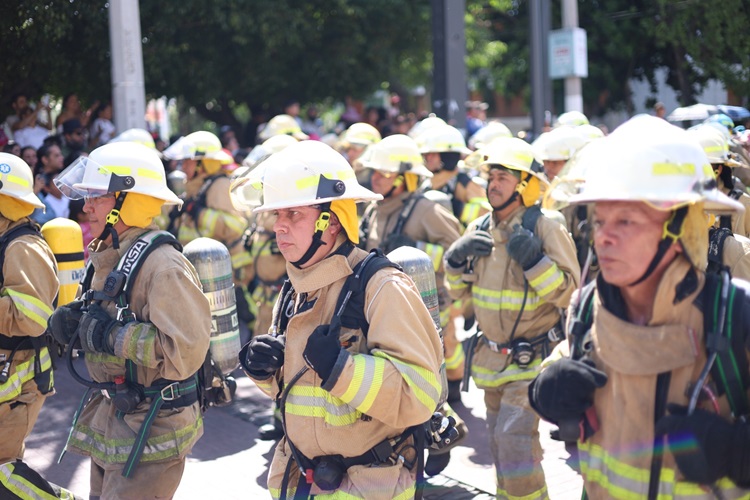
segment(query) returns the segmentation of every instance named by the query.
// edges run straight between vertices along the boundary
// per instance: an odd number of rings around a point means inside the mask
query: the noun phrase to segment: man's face
[[[501,206],[508,201],[515,191],[519,181],[514,174],[503,168],[491,168],[489,172],[487,193],[489,202],[492,207],[496,208]]]
[[[641,202],[600,202],[596,204],[593,215],[594,245],[603,277],[610,284],[621,287],[633,284],[644,274],[657,251],[657,246],[662,237],[663,225],[671,213],[657,210]]]
[[[377,194],[384,196],[389,193],[399,175],[395,173],[382,172],[378,170],[373,170],[372,173],[371,180],[372,190]]]
[[[23,112],[28,108],[28,101],[26,97],[22,95],[17,97],[15,101],[12,104],[12,106],[18,116],[22,116]]]
[[[430,171],[434,173],[439,171],[443,166],[442,160],[439,153],[435,152],[423,153],[423,157],[425,165]]]
[[[566,160],[543,160],[543,166],[545,174],[550,181],[554,179],[560,172],[566,164]]]
[[[361,145],[355,144],[351,144],[346,150],[348,162],[352,165],[356,160],[360,158],[364,151],[365,147]]]
[[[75,149],[82,148],[84,143],[83,130],[81,129],[77,129],[70,133],[64,135],[66,143]]]
[[[273,230],[276,234],[276,243],[285,260],[289,262],[295,262],[304,256],[311,244],[315,230],[315,224],[319,217],[321,212],[319,208],[311,206],[303,206],[277,210],[273,212],[274,217]],[[303,264],[303,268],[311,266],[326,257],[331,250],[337,234],[332,231],[330,225],[323,234],[322,241],[327,244],[321,246],[307,263]],[[330,223],[334,223],[333,214]]]
[[[110,211],[114,208],[116,200],[114,193],[109,193],[105,195],[97,197],[84,197],[85,201],[83,210],[88,216],[92,235],[97,238],[101,235],[106,225],[106,218]]]
[[[48,150],[47,155],[42,157],[43,171],[46,173],[54,174],[62,170],[64,162],[64,158],[59,147],[53,144]]]
[[[37,155],[36,151],[32,148],[25,148],[22,153],[22,159],[33,169],[37,161]]]

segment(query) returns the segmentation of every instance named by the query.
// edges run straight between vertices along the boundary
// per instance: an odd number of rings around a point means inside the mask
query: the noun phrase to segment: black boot
[[[427,460],[425,464],[424,473],[428,476],[434,476],[442,472],[447,466],[450,460],[450,449],[448,452],[436,453],[432,451],[429,452]]]
[[[450,403],[461,402],[461,388],[462,380],[456,380],[454,381],[448,381],[448,389],[447,402]]]

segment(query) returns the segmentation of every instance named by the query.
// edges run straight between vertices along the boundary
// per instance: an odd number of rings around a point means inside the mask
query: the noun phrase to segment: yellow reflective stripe
[[[215,210],[211,209],[206,209],[201,212],[199,216],[200,222],[199,226],[203,232],[213,236],[216,230],[216,226],[219,216],[219,212]]]
[[[182,245],[186,244],[201,236],[196,229],[192,227],[189,227],[185,225],[180,225],[178,232],[178,239]]]
[[[385,359],[359,354],[352,356],[354,367],[354,372],[349,386],[341,398],[346,403],[356,408],[363,413],[367,413],[372,406],[382,386],[384,370],[385,370]]]
[[[34,362],[36,355],[30,359],[22,363],[12,366],[8,380],[4,383],[0,384],[0,403],[12,400],[21,394],[23,384],[30,381],[34,378]],[[41,371],[51,370],[52,366],[51,358],[47,347],[43,347],[40,351],[40,355]]]
[[[0,465],[0,482],[6,489],[14,494],[17,498],[24,499],[44,500],[51,499],[66,498],[66,496],[58,497],[47,493],[20,475],[14,475],[15,466],[13,462],[9,462],[4,464]],[[68,494],[69,492],[63,489],[60,493],[64,494]]]
[[[442,385],[436,374],[429,370],[400,360],[381,351],[375,351],[372,355],[388,359],[394,365],[408,385],[413,391],[418,400],[432,411],[434,411],[438,402],[442,389]]]
[[[224,223],[230,231],[240,235],[244,232],[247,227],[247,223],[245,219],[228,213],[221,213],[221,217]]]
[[[445,365],[447,370],[455,369],[460,367],[463,362],[465,357],[462,345],[459,341],[453,353],[450,357],[445,359]]]
[[[103,353],[93,352],[88,352],[84,355],[87,361],[93,363],[113,363],[120,366],[125,366],[125,359],[120,357],[115,356]]]
[[[657,162],[652,164],[652,175],[670,175],[691,176],[695,174],[696,168],[695,164],[691,163],[684,163],[680,164],[674,163]]]
[[[462,275],[458,274],[446,273],[446,280],[448,285],[451,290],[457,291],[465,289],[469,286],[468,283],[464,282],[462,278]]]
[[[444,253],[444,249],[441,245],[429,243],[425,243],[422,245],[417,244],[419,248],[428,254],[433,264],[433,269],[437,272],[442,262],[442,258]]]
[[[342,400],[332,395],[327,391],[317,386],[301,386],[295,385],[290,390],[285,406],[286,413],[299,416],[315,418],[323,418],[327,424],[335,426],[351,425],[361,418],[362,413]]]
[[[497,486],[497,498],[506,498],[509,500],[531,500],[544,499],[548,498],[548,494],[546,484],[540,489],[527,495],[519,496],[513,495],[501,488]]]
[[[271,391],[272,387],[272,383],[273,377],[269,377],[268,379],[262,380],[252,379],[253,381],[260,390],[267,394]]]
[[[541,359],[535,359],[527,368],[523,369],[514,363],[509,364],[507,368],[502,372],[492,369],[488,369],[472,363],[471,373],[476,385],[481,388],[484,387],[490,387],[494,388],[514,381],[529,380],[534,379],[538,374],[538,368],[542,361]]]
[[[158,173],[152,170],[140,167],[134,168],[126,166],[114,166],[108,165],[106,166],[101,166],[100,171],[104,173],[113,173],[117,175],[134,175],[140,177],[145,177],[158,180],[163,179]]]
[[[16,184],[23,187],[31,187],[31,183],[29,181],[22,177],[8,174],[5,177],[6,180],[11,183]]]
[[[0,296],[9,296],[17,309],[30,319],[46,329],[49,318],[53,311],[49,306],[36,297],[6,288],[0,294]]]
[[[362,492],[366,495],[363,498],[341,490],[339,490],[329,494],[316,494],[314,499],[325,500],[363,500],[368,498],[370,492]],[[416,490],[415,485],[412,485],[399,494],[392,497],[395,500],[405,500],[414,498]],[[372,487],[377,491],[373,491],[371,496],[380,496],[382,486],[377,484]],[[288,489],[287,494],[287,498],[293,498],[293,494]],[[271,490],[271,492],[278,491],[280,496],[280,490]]]
[[[439,316],[441,327],[442,328],[443,328],[447,325],[451,318],[451,312],[450,308],[447,308],[440,311],[439,312]]]
[[[98,459],[107,464],[118,463],[125,463],[132,449],[135,438],[107,439],[100,433],[87,426],[78,423],[71,433],[69,445],[88,452],[94,458]],[[199,414],[196,420],[183,427],[161,435],[148,438],[140,462],[147,462],[161,460],[177,456],[194,444],[198,434],[203,425],[203,418]]]
[[[312,175],[300,179],[295,182],[295,185],[298,190],[301,190],[317,186],[319,181],[320,175]],[[350,169],[351,170],[344,170],[336,172],[332,174],[323,174],[324,177],[330,180],[347,180],[355,177],[354,171]]]
[[[269,492],[273,499],[279,499],[281,495],[281,488],[269,488]],[[286,494],[286,498],[294,498],[296,493],[296,486],[292,486],[291,484],[287,487]]]
[[[524,291],[506,290],[495,290],[479,287],[475,285],[472,288],[472,298],[475,306],[481,308],[493,311],[507,310],[512,311],[519,311],[523,303]],[[527,312],[535,310],[543,303],[534,290],[530,289],[528,292],[524,308]]]
[[[547,261],[551,263],[550,267],[538,276],[529,279],[529,285],[534,288],[539,296],[543,297],[555,290],[564,282],[564,276],[556,264],[548,259],[543,259],[543,262]]]
[[[232,255],[231,254],[232,269],[238,269],[244,267],[253,263],[253,259],[249,252],[243,250]]]

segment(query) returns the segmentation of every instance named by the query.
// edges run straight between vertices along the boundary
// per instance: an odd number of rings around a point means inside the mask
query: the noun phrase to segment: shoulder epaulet
[[[41,233],[38,225],[30,221],[29,223],[16,226],[5,232],[0,238],[0,284],[4,283],[3,269],[6,249],[12,240],[24,235],[36,235],[41,237]]]
[[[366,337],[369,328],[369,324],[366,319],[364,311],[365,291],[370,278],[377,272],[386,267],[391,267],[401,270],[400,266],[386,257],[382,250],[374,249],[359,263],[353,268],[353,272],[347,278],[337,301],[334,317],[334,322],[337,317],[345,328],[360,329]]]

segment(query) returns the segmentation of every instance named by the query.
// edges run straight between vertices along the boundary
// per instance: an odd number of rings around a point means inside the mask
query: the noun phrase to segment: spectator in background
[[[78,223],[82,231],[84,254],[85,261],[88,261],[88,244],[95,238],[91,232],[91,226],[89,220],[89,215],[82,209],[85,203],[85,199],[78,199],[76,200],[70,200],[69,207],[70,211],[69,216],[70,219]]]
[[[91,115],[92,123],[89,132],[89,140],[88,149],[92,150],[109,142],[115,136],[116,128],[112,121],[112,105],[110,101],[105,101],[100,103]]]
[[[488,106],[487,102],[475,101],[467,101],[465,104],[467,114],[466,123],[466,132],[467,138],[470,137],[480,129],[486,125],[487,118],[486,113]]]
[[[64,158],[60,148],[57,144],[51,143],[44,145],[37,150],[37,156],[38,160],[37,164],[36,173],[50,174],[54,175],[62,171],[64,164]]]
[[[21,147],[25,147],[29,146],[37,149],[42,146],[44,139],[50,135],[49,124],[41,125],[38,119],[40,109],[46,109],[48,114],[49,107],[45,108],[38,104],[36,111],[30,107],[25,108],[22,112],[22,117],[20,123],[21,127],[15,130],[14,135],[15,142]]]
[[[90,116],[94,108],[98,107],[100,101],[96,101],[89,109],[84,112],[82,109],[78,96],[74,93],[69,93],[64,96],[61,111],[57,117],[55,122],[55,126],[58,133],[62,132],[64,122],[70,119],[77,119],[83,127],[87,127]]]
[[[15,141],[11,140],[6,144],[4,145],[2,150],[3,152],[12,154],[16,156],[21,156],[21,146]]]
[[[34,184],[33,191],[44,205],[44,208],[35,208],[30,217],[35,222],[40,225],[43,225],[47,222],[57,217],[57,215],[53,207],[46,199],[45,186],[46,188],[46,176],[41,173],[36,173],[34,176]]]
[[[28,96],[22,92],[14,94],[11,100],[11,106],[15,112],[6,118],[3,124],[3,128],[8,140],[14,140],[14,133],[18,128],[22,128],[20,124],[23,112],[28,106]]]
[[[30,166],[33,168],[37,163],[37,149],[28,145],[27,147],[21,148],[20,155],[23,160]]]
[[[653,107],[655,116],[659,118],[666,119],[666,110],[665,105],[661,102],[656,102]]]
[[[302,120],[299,115],[300,113],[300,102],[296,99],[291,99],[286,101],[284,105],[284,114],[287,114],[293,117],[301,127],[302,125]]]
[[[233,129],[230,125],[225,125],[220,128],[220,132],[219,136],[222,148],[228,151],[230,155],[234,156],[239,149],[239,143],[236,137],[236,135]]]
[[[302,121],[301,127],[303,132],[309,135],[312,140],[319,140],[322,135],[324,135],[323,126],[323,121],[319,116],[317,106],[312,104],[307,107],[305,120]]]
[[[85,139],[83,126],[80,120],[76,118],[72,118],[62,123],[62,144],[61,148],[63,156],[68,156],[71,152],[78,151],[82,151],[85,147]]]

